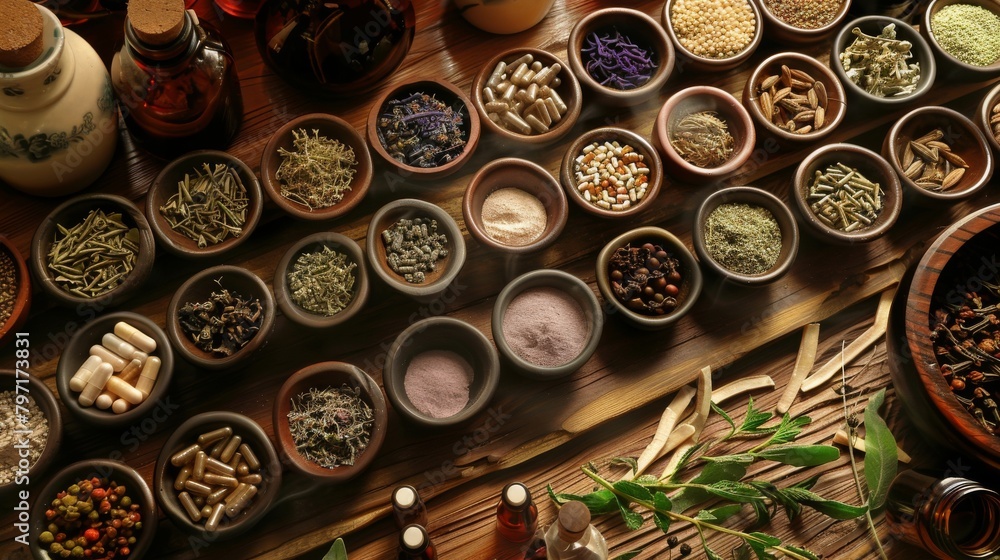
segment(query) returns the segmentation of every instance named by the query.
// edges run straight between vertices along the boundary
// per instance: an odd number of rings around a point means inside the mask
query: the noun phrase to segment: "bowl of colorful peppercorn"
[[[123,463],[109,460],[93,459],[75,463],[56,473],[38,493],[30,515],[33,540],[30,544],[31,553],[36,560],[50,560],[54,558],[80,558],[103,559],[142,558],[152,546],[157,527],[156,505],[149,487],[139,473]]]
[[[763,35],[763,28],[760,11],[756,3],[750,0],[666,0],[662,13],[663,26],[679,54],[685,57],[687,66],[696,70],[712,72],[732,69],[746,61],[759,46]]]
[[[28,266],[20,253],[14,246],[11,241],[4,236],[0,234],[0,347],[4,346],[11,340],[20,327],[27,320],[32,298],[31,279]]]
[[[983,98],[977,109],[976,116],[976,122],[986,137],[995,154],[1000,156],[1000,83],[989,91]]]
[[[5,429],[0,435],[0,501],[17,504],[18,490],[26,480],[40,480],[42,475],[52,463],[59,449],[62,437],[62,415],[55,397],[41,379],[22,370],[20,376],[16,370],[0,370],[0,418]],[[27,457],[21,458],[17,440],[25,437],[28,442]],[[17,399],[24,394],[28,400],[22,403]],[[26,386],[17,384],[19,379],[26,380]],[[18,435],[15,430],[26,430]],[[19,518],[18,522],[28,522]]]
[[[765,30],[769,38],[794,45],[815,43],[830,37],[846,17],[851,6],[851,0],[761,0],[761,11],[765,24]]]
[[[931,0],[926,7],[920,27],[920,32],[928,41],[941,66],[942,74],[971,81],[981,81],[1000,76],[1000,6],[994,0]]]

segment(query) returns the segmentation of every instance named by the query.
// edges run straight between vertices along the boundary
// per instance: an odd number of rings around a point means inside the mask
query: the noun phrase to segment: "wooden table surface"
[[[490,409],[463,427],[437,432],[420,431],[391,411],[386,444],[368,472],[348,485],[316,487],[288,472],[277,505],[252,532],[233,541],[197,546],[161,515],[152,558],[319,558],[334,538],[345,535],[351,559],[392,558],[397,534],[386,516],[390,489],[405,482],[421,487],[430,511],[430,533],[444,559],[520,558],[520,547],[503,542],[495,535],[493,512],[500,488],[512,479],[526,482],[539,504],[541,525],[552,523],[555,509],[543,493],[548,482],[561,491],[583,493],[592,485],[578,468],[591,459],[600,464],[616,456],[637,455],[649,440],[669,395],[709,364],[718,385],[747,375],[771,374],[780,389],[755,396],[764,407],[774,407],[792,367],[802,325],[822,321],[820,364],[869,325],[877,294],[895,284],[939,231],[964,214],[994,202],[992,185],[971,199],[951,204],[918,205],[908,196],[900,219],[888,236],[866,245],[834,247],[803,234],[797,262],[785,278],[758,290],[727,286],[710,276],[694,311],[666,332],[640,332],[609,316],[600,349],[584,367],[569,378],[540,384],[505,372]],[[507,282],[521,273],[544,267],[568,270],[595,288],[595,253],[611,238],[639,224],[661,225],[690,244],[694,208],[720,185],[695,186],[668,181],[654,206],[630,221],[601,221],[574,208],[559,242],[538,255],[514,258],[492,252],[467,237],[469,260],[452,288],[454,298],[422,306],[393,293],[378,281],[365,310],[346,327],[326,332],[309,331],[279,316],[271,340],[249,369],[221,374],[202,372],[179,359],[168,395],[177,408],[163,423],[107,432],[69,421],[56,466],[85,458],[119,456],[150,481],[155,460],[167,436],[188,416],[211,410],[234,410],[255,419],[272,436],[272,395],[291,373],[314,362],[338,360],[356,364],[379,380],[388,344],[411,322],[424,316],[447,315],[468,321],[489,336],[492,301]],[[765,41],[749,62],[730,72],[703,74],[679,66],[657,99],[629,110],[587,103],[570,137],[544,149],[517,147],[485,133],[474,157],[457,175],[430,183],[397,182],[386,167],[377,167],[373,186],[364,202],[342,219],[328,223],[295,222],[270,205],[252,238],[222,261],[248,268],[270,283],[278,259],[293,242],[315,231],[337,230],[362,244],[371,214],[390,200],[411,195],[440,205],[461,223],[461,195],[475,170],[498,156],[518,156],[533,160],[554,173],[572,136],[598,126],[619,125],[649,137],[658,106],[675,91],[697,84],[713,84],[738,96],[754,64],[784,48],[769,41]],[[417,37],[401,68],[383,87],[432,74],[467,89],[479,68],[497,51],[520,44],[542,47],[564,58],[568,32],[584,13],[613,4],[629,5],[659,19],[663,1],[558,0],[549,16],[534,29],[512,36],[491,36],[468,26],[444,0],[418,2]],[[277,128],[296,115],[317,111],[335,113],[362,130],[373,94],[341,101],[312,98],[287,86],[259,60],[249,21],[220,18],[206,0],[195,6],[202,18],[218,22],[235,51],[246,107],[245,122],[230,151],[258,170],[262,147]],[[872,541],[861,523],[838,522],[808,512],[794,525],[778,515],[768,530],[831,558],[873,558]],[[56,308],[37,292],[31,319],[23,330],[31,333],[32,372],[54,390],[56,360],[70,333],[95,315],[92,310]],[[797,163],[818,144],[793,145],[760,133],[754,157],[725,185],[754,184],[788,200],[788,183]],[[123,143],[109,171],[87,191],[123,194],[141,205],[149,183],[164,163]],[[148,287],[121,308],[145,314],[163,326],[167,301],[183,280],[207,265],[181,260],[160,251]],[[59,201],[28,197],[0,185],[0,229],[26,255],[35,226]],[[838,462],[816,469],[758,466],[755,475],[788,482],[823,473],[817,492],[857,505],[858,498],[845,453]],[[849,105],[847,120],[823,142],[850,141],[878,150],[889,124],[918,103],[893,111],[862,112]],[[808,413],[814,420],[802,436],[804,442],[827,442],[844,420],[833,383],[796,402],[793,414]],[[646,546],[641,558],[666,558],[666,540],[654,527],[630,533],[616,516],[596,520],[616,554]],[[890,426],[917,463],[943,474],[947,460],[962,473],[969,460],[942,456],[922,448],[889,389]],[[889,383],[883,343],[867,368],[850,366],[851,405],[861,408],[873,391]],[[947,104],[970,115],[989,84],[942,81],[919,104]],[[75,27],[108,62],[120,42],[122,17],[114,16]],[[10,514],[0,523],[0,558],[27,558],[27,550],[14,542]],[[892,558],[921,557],[923,552],[891,541],[887,546]],[[673,533],[699,550],[694,532],[676,523]],[[802,49],[826,62],[829,42]],[[714,548],[728,552],[736,542],[711,534]],[[13,348],[0,349],[0,368],[13,366]],[[744,396],[726,407],[740,415],[747,401]],[[708,433],[722,431],[722,422],[713,416]],[[746,527],[749,513],[728,523]]]

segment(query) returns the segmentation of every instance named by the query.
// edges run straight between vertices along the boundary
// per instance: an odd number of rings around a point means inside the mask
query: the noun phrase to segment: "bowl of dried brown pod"
[[[1000,154],[1000,84],[990,90],[983,99],[978,108],[976,113],[977,123],[985,135],[988,141],[995,153]]]

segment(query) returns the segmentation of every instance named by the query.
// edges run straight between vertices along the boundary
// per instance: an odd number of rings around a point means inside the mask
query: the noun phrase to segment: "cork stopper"
[[[10,68],[19,68],[27,66],[35,60],[42,54],[43,46],[43,19],[41,13],[30,0],[0,0],[0,14],[4,14],[0,21],[0,65]]]
[[[143,42],[150,45],[161,46],[173,42],[180,34],[183,28],[185,17],[185,7],[184,0],[131,0],[128,5],[127,16],[130,24],[137,37]]]
[[[588,508],[582,502],[576,501],[570,501],[561,507],[558,516],[558,522],[560,537],[564,542],[574,542],[579,540],[584,534],[590,524],[591,516]]]

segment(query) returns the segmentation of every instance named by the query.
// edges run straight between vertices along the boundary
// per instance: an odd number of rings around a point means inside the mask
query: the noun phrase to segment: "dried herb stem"
[[[279,148],[279,155],[283,158],[275,175],[281,182],[281,196],[305,206],[311,211],[331,207],[340,202],[351,188],[351,184],[355,176],[358,163],[353,148],[335,139],[330,139],[319,134],[319,130],[313,129],[311,137],[305,129],[292,130],[294,151]]]
[[[311,313],[328,317],[333,316],[345,309],[354,298],[355,273],[358,264],[349,260],[347,255],[335,251],[328,246],[324,246],[322,250],[299,255],[287,276],[292,302]]]
[[[82,222],[69,228],[57,223],[53,244],[47,256],[47,267],[54,276],[53,281],[63,290],[82,298],[93,298],[116,289],[133,270],[139,249],[139,229],[129,227],[123,222],[122,213],[105,214],[102,209],[91,210]]]
[[[375,423],[374,414],[371,408],[360,396],[360,386],[353,389],[345,384],[340,388],[328,387],[324,389],[310,388],[308,392],[300,393],[291,399],[291,409],[288,414],[289,428],[297,450],[307,459],[322,467],[332,469],[343,465],[352,466],[368,446]]]
[[[716,112],[704,111],[686,115],[673,125],[670,135],[670,142],[673,147],[683,159],[698,167],[707,168],[717,167],[725,163],[732,156],[735,146],[735,140],[729,132],[726,121],[720,118]]]
[[[196,170],[193,178],[188,173],[178,183],[177,192],[169,197],[166,203],[159,208],[159,212],[167,221],[171,228],[196,241],[200,248],[224,242],[230,235],[236,239],[242,235],[249,203],[246,189],[238,173],[227,165],[219,164],[212,167],[206,162],[201,170]]]

